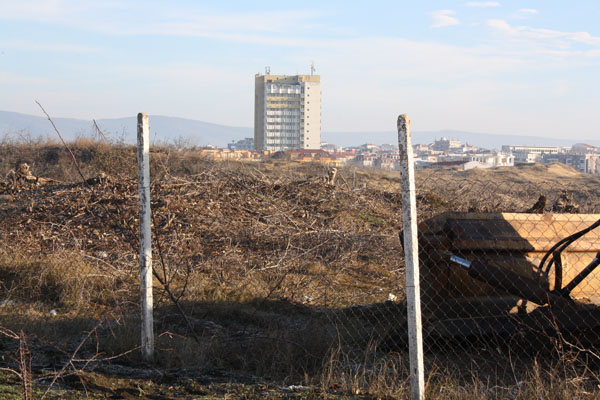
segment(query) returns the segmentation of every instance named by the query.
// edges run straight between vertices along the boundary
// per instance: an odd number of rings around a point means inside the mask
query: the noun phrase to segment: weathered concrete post
[[[411,380],[411,398],[420,400],[424,399],[424,377],[420,293],[417,220],[413,153],[410,130],[410,119],[408,115],[403,114],[398,117],[397,124],[400,161],[402,196],[403,224],[406,280],[406,289],[408,322],[409,349]]]
[[[152,265],[151,227],[150,186],[149,157],[149,126],[148,115],[145,113],[139,113],[137,117],[137,147],[138,169],[138,186],[140,201],[139,224],[139,233],[140,251],[139,255],[140,263],[141,314],[142,329],[141,330],[141,348],[143,358],[147,361],[152,361],[154,350],[153,319]]]

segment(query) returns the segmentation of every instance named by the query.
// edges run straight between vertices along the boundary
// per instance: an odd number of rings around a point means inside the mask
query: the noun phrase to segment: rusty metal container
[[[537,306],[472,278],[463,270],[450,264],[449,255],[453,254],[469,260],[478,258],[524,277],[537,280],[542,288],[553,290],[555,281],[555,267],[546,278],[541,279],[538,269],[542,257],[560,240],[590,226],[600,219],[600,214],[546,214],[449,212],[438,215],[419,224],[419,233],[422,299],[425,319],[455,318],[496,315],[529,312]],[[600,228],[596,228],[576,241],[562,253],[562,271],[561,276],[563,284],[568,283],[593,260],[600,247]],[[571,292],[571,297],[580,303],[600,305],[600,267]]]

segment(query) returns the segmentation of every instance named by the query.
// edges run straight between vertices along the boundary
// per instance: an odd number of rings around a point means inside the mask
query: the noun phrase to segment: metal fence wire
[[[398,173],[341,168],[332,183],[326,167],[313,164],[208,162],[188,153],[166,148],[154,148],[151,155],[156,361],[163,368],[213,368],[230,371],[227,379],[251,375],[291,382],[319,383],[324,389],[402,396],[408,378],[403,249],[399,235],[403,224]],[[597,178],[582,176],[565,167],[532,165],[494,170],[418,170],[416,184],[426,373],[434,380],[448,374],[472,383],[475,375],[482,382],[522,381],[528,366],[565,355],[595,359],[600,321],[600,269],[593,269],[600,246],[600,220],[600,188]],[[91,178],[88,184],[47,181],[1,183],[1,326],[16,332],[22,329],[30,340],[34,371],[44,371],[52,364],[48,348],[61,350],[55,356],[70,374],[89,368],[110,373],[122,359],[131,365],[139,361],[139,276],[137,256],[137,183],[133,171],[115,169],[118,164],[135,166],[135,152],[126,146],[119,150],[95,148],[94,163],[81,167]],[[47,150],[38,150],[39,160],[46,159]],[[34,165],[31,176],[44,176]],[[97,175],[101,165],[106,176]],[[5,351],[19,350],[6,345]]]

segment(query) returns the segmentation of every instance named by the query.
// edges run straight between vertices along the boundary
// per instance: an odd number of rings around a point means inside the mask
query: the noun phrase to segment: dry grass
[[[307,384],[321,396],[331,395],[403,399],[408,394],[402,251],[397,236],[401,226],[399,179],[396,173],[341,168],[336,187],[325,183],[326,168],[320,165],[279,162],[249,163],[215,163],[204,160],[195,151],[164,147],[152,149],[155,282],[157,348],[156,365],[165,370],[194,368],[199,365],[229,372],[231,381],[252,376],[287,384]],[[53,144],[34,142],[0,145],[0,178],[19,162],[29,162],[35,175],[53,178],[60,183],[14,187],[0,181],[0,293],[2,326],[25,330],[30,335],[67,353],[99,321],[104,321],[84,345],[81,358],[117,355],[139,347],[136,222],[137,190],[134,148],[128,146],[80,139],[72,147],[86,178],[105,172],[111,179],[95,186],[82,185],[64,149]],[[497,353],[495,342],[459,346],[451,343],[429,354],[427,391],[430,398],[585,398],[598,395],[596,370],[580,355],[570,358],[562,347],[539,358],[534,354],[514,362],[509,353]],[[553,166],[521,169],[467,172],[420,172],[419,210],[423,218],[448,209],[510,210],[521,211],[533,204],[541,192],[551,200],[563,189],[572,192],[584,211],[598,210],[598,179]],[[133,351],[118,359],[125,364],[140,365],[139,353]],[[550,191],[544,182],[561,186]],[[40,360],[45,351],[40,344]]]
[[[6,301],[13,301],[19,303],[34,303],[58,309],[65,308],[77,313],[83,313],[94,310],[99,307],[115,307],[123,287],[129,286],[135,282],[135,277],[109,267],[93,266],[80,254],[67,251],[54,253],[46,257],[26,255],[18,253],[4,254],[0,255],[0,276]]]

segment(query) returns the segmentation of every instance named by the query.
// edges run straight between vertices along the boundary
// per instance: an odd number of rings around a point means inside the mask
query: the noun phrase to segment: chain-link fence
[[[584,369],[597,362],[597,337],[600,320],[597,295],[600,285],[598,262],[600,243],[600,205],[597,178],[577,174],[570,168],[556,164],[548,166],[528,165],[489,171],[432,172],[422,174],[419,186],[420,208],[419,238],[425,350],[432,356],[461,361],[468,371],[508,377],[509,381],[521,382],[526,379],[523,371],[534,362],[551,364],[562,357],[581,361],[580,367]]]
[[[168,371],[180,377],[246,382],[273,381],[317,387],[323,391],[401,397],[407,394],[408,380],[406,310],[403,251],[399,235],[402,226],[399,173],[341,167],[334,183],[323,165],[274,161],[257,163],[204,161],[194,150],[181,151],[166,147],[151,150],[156,357],[154,370],[140,363],[139,286],[137,229],[138,203],[134,148],[82,143],[74,152],[87,181],[62,182],[52,168],[69,168],[61,149],[36,148],[35,157],[17,159],[31,163],[30,179],[12,175],[3,182],[0,214],[2,327],[16,333],[22,329],[28,341],[34,373],[47,383],[56,376],[56,365],[65,366],[64,375],[90,370],[112,374],[124,373],[158,379]],[[599,229],[592,230],[559,253],[553,245],[600,220],[600,180],[559,165],[535,165],[493,170],[423,170],[416,173],[424,334],[428,396],[441,398],[482,391],[482,398],[521,390],[518,383],[530,381],[537,364],[555,368],[557,359],[576,359],[574,377],[567,374],[564,382],[580,377],[578,390],[595,384],[581,369],[590,368],[581,358],[594,359],[598,321],[596,270],[567,293],[557,293],[589,265],[600,247]],[[528,279],[521,284],[498,277],[498,271]],[[5,352],[18,354],[18,339],[13,340]],[[19,371],[18,356],[6,366]]]

